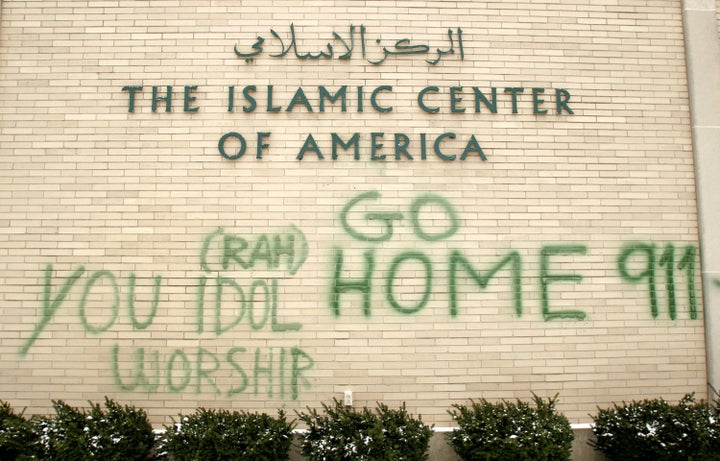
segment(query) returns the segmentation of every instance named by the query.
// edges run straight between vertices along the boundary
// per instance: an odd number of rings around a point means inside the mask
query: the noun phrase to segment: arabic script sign
[[[289,41],[286,45],[280,34],[273,29],[269,29],[272,36],[278,43],[276,46],[280,51],[268,55],[273,58],[282,58],[291,53],[299,60],[311,60],[327,59],[350,60],[355,51],[357,35],[359,47],[358,54],[371,65],[380,65],[390,56],[416,55],[427,56],[425,62],[431,65],[435,65],[446,55],[458,54],[460,60],[464,60],[464,53],[461,28],[448,29],[447,36],[449,43],[449,48],[437,48],[433,51],[430,45],[421,43],[413,44],[409,38],[403,38],[396,40],[392,46],[383,46],[381,38],[368,39],[366,27],[350,25],[347,33],[344,37],[333,30],[332,35],[332,40],[325,45],[325,49],[315,52],[304,52],[299,50],[298,37],[293,23],[290,23]],[[235,54],[249,63],[264,52],[265,38],[259,35],[254,43],[250,47],[250,51],[241,51],[237,44],[233,47]],[[336,44],[342,47],[336,54],[335,48]]]
[[[452,85],[445,87],[431,84],[414,93],[414,100],[395,106],[398,97],[407,95],[406,91],[395,93],[392,85],[343,84],[335,80],[333,85],[299,86],[278,91],[272,81],[261,85],[248,81],[244,86],[228,85],[225,100],[227,112],[243,114],[293,112],[313,114],[313,120],[327,113],[334,117],[349,112],[362,113],[372,111],[382,114],[393,113],[396,107],[404,109],[415,107],[426,114],[456,114],[466,119],[505,112],[511,114],[531,114],[536,117],[575,115],[570,103],[571,92],[564,88],[552,88],[547,92],[545,87]],[[443,161],[475,159],[485,162],[488,158],[480,143],[478,133],[460,133],[428,129],[388,133],[381,131],[362,132],[358,131],[322,133],[322,138],[307,132],[302,143],[295,146],[296,160],[312,157],[318,160],[367,159],[373,161],[424,161],[436,157]],[[393,39],[387,46],[381,38],[369,35],[365,26],[350,25],[343,35],[332,30],[332,38],[316,51],[306,51],[317,36],[308,34],[301,41],[294,25],[290,23],[288,33],[282,34],[271,28],[269,43],[260,35],[250,44],[233,44],[234,54],[251,64],[268,49],[268,56],[275,59],[293,55],[298,60],[347,60],[358,58],[372,65],[379,65],[390,59],[402,60],[419,56],[429,65],[435,65],[448,56],[464,61],[463,31],[460,27],[447,29],[447,47],[435,47],[406,38]],[[136,113],[136,104],[142,112],[173,112],[173,101],[182,98],[182,111],[188,113],[201,112],[203,90],[197,84],[185,84],[180,96],[174,85],[152,85],[149,92],[146,85],[140,82],[122,87],[128,98],[127,113]],[[235,161],[254,151],[257,161],[266,158],[271,149],[271,132],[264,130],[252,133],[228,131],[219,138],[217,149],[223,159]],[[283,142],[286,150],[292,143]]]

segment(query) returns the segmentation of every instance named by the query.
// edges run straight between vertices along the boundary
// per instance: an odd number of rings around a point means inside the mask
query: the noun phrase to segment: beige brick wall
[[[199,406],[256,410],[305,409],[353,390],[356,405],[401,404],[438,425],[451,425],[447,409],[470,398],[509,399],[559,395],[560,409],[575,422],[586,422],[599,404],[657,396],[675,399],[690,391],[705,397],[705,358],[694,177],[680,2],[380,1],[85,1],[3,2],[0,29],[0,307],[0,397],[33,413],[47,412],[52,398],[79,405],[107,395],[146,408],[157,425]],[[243,135],[248,147],[241,159],[227,160],[219,154],[218,141],[231,131]],[[430,52],[388,56],[381,65],[369,64],[405,37]],[[457,135],[441,141],[443,154],[458,156],[474,138],[487,159],[472,150],[465,160],[442,160],[432,146],[443,132]],[[347,86],[347,110],[330,103],[319,112],[319,86],[333,92]],[[358,132],[360,160],[343,150],[332,160],[332,133],[346,141]],[[498,113],[474,110],[473,86],[487,95],[497,88]],[[334,59],[298,59],[290,44],[290,24],[295,28],[297,53],[317,52],[333,41]],[[170,113],[161,100],[152,112],[152,87],[173,86]],[[412,159],[395,159],[395,134],[407,134]],[[250,52],[258,36],[264,37],[263,52],[247,63],[232,51]],[[338,59],[346,50],[332,32],[349,41],[350,25],[356,25],[351,59]],[[258,107],[247,114],[242,90],[253,84]],[[572,113],[556,113],[557,90],[566,90]],[[418,92],[437,86],[424,100],[440,112],[427,114],[418,105]],[[541,98],[548,113],[534,113],[532,88],[544,88]],[[454,52],[433,65],[426,62],[449,48],[448,29],[454,31]],[[466,111],[451,113],[451,87],[462,87],[456,105]],[[309,148],[296,159],[311,134],[325,159]],[[391,112],[372,109],[371,93],[383,85],[376,102]],[[142,86],[129,113],[129,86]],[[235,86],[235,111],[228,112],[228,87]],[[507,88],[519,88],[516,114]],[[267,111],[269,88],[279,112]],[[185,86],[189,90],[191,112],[183,110]],[[235,153],[240,142],[230,138],[225,151]],[[364,58],[360,46],[361,25],[367,44]],[[297,89],[301,87],[313,112],[308,111]],[[259,132],[266,147],[256,157]],[[421,159],[423,136],[428,159]]]

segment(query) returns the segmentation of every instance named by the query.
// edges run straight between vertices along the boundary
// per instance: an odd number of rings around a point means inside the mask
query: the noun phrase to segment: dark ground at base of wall
[[[588,428],[574,429],[575,436],[572,447],[572,461],[606,461],[608,459],[588,445],[588,441],[592,436],[592,431]],[[446,441],[444,432],[436,432],[430,442],[429,461],[461,461]],[[300,454],[299,443],[299,437],[296,435],[296,441],[291,452],[290,461],[306,461],[304,457]]]

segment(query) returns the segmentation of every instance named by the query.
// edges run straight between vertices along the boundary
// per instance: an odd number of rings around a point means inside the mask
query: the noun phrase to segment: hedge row
[[[155,433],[144,410],[122,405],[106,398],[104,407],[91,403],[89,409],[74,408],[61,401],[53,401],[55,416],[27,418],[0,400],[0,460],[104,461],[181,461],[288,460],[296,424],[282,410],[275,416],[263,414],[202,408]],[[717,401],[713,406],[688,394],[675,406],[661,399],[645,400],[598,410],[593,430],[596,438],[590,444],[613,460],[713,460],[720,454],[720,412]],[[555,411],[556,398],[544,400],[535,395],[532,402],[506,402],[470,401],[469,405],[455,405],[448,411],[459,427],[447,435],[449,443],[461,459],[492,461],[553,461],[570,459],[573,433],[567,418]],[[308,428],[300,434],[300,450],[309,461],[407,461],[426,460],[433,427],[406,411],[405,404],[395,410],[379,402],[375,409],[347,407],[335,399],[320,411],[313,409],[297,413],[298,419]]]

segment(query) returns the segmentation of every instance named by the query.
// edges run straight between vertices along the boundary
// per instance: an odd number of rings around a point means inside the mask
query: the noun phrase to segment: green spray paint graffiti
[[[623,279],[631,283],[647,283],[650,303],[651,314],[655,319],[659,314],[656,272],[659,266],[665,268],[666,289],[668,302],[668,312],[671,319],[677,319],[677,311],[675,263],[675,246],[669,242],[658,259],[657,245],[649,243],[630,243],[624,247],[618,259],[618,268]],[[676,269],[686,272],[689,313],[691,319],[697,319],[697,304],[695,292],[695,265],[697,249],[693,246],[686,246]],[[645,262],[640,264],[640,269],[633,274],[629,267],[631,258],[640,257]]]
[[[183,349],[175,349],[166,357],[161,357],[160,351],[138,348],[133,351],[131,370],[121,370],[120,346],[116,344],[112,349],[113,374],[117,387],[124,391],[158,392],[163,390],[174,393],[186,392],[190,391],[199,394],[208,392],[229,397],[239,394],[248,393],[270,397],[277,395],[283,398],[289,396],[293,400],[297,399],[302,388],[310,386],[304,373],[313,367],[315,361],[299,347],[286,348],[248,349],[244,347],[231,347],[225,353],[220,355],[200,346],[192,354]],[[222,390],[214,374],[226,368],[230,373],[232,384],[226,390]]]
[[[291,275],[295,275],[306,259],[308,251],[307,241],[303,233],[296,226],[292,225],[282,232],[270,235],[262,234],[256,237],[254,241],[232,233],[226,233],[223,228],[219,228],[205,237],[201,251],[200,258],[201,269],[207,273],[237,268],[246,269],[260,268],[273,270],[284,269]]]
[[[442,197],[431,194],[422,195],[412,201],[406,214],[399,211],[388,211],[379,203],[382,194],[370,190],[350,200],[340,213],[340,220],[345,232],[357,241],[375,244],[374,248],[363,250],[363,276],[354,278],[344,277],[346,249],[335,248],[333,254],[333,275],[330,288],[330,309],[336,317],[342,314],[342,301],[351,292],[362,296],[362,314],[369,318],[372,314],[371,294],[378,270],[376,263],[378,253],[383,251],[380,244],[391,240],[397,229],[405,220],[420,241],[433,242],[449,239],[459,231],[460,223],[457,212],[451,204]],[[443,285],[437,292],[448,293],[448,313],[452,318],[460,314],[460,278],[466,276],[484,291],[493,279],[497,279],[501,271],[508,272],[514,312],[517,317],[522,317],[524,310],[523,282],[525,271],[520,253],[513,250],[499,257],[499,261],[485,270],[477,269],[471,260],[459,250],[450,249],[446,258],[431,258],[429,253],[416,250],[400,252],[392,256],[385,277],[385,299],[391,308],[402,314],[415,314],[425,308],[433,293],[433,287]],[[685,246],[678,265],[675,264],[675,246],[669,243],[659,258],[654,243],[630,243],[623,248],[617,262],[616,269],[623,280],[632,284],[648,283],[650,311],[654,319],[659,313],[655,272],[660,267],[665,268],[665,276],[669,315],[672,320],[677,319],[676,278],[675,269],[686,271],[687,289],[690,319],[697,319],[694,266],[698,251],[694,245]],[[578,309],[557,309],[552,306],[551,292],[557,283],[581,284],[585,278],[582,274],[558,272],[557,258],[579,260],[590,251],[584,244],[544,245],[539,250],[539,271],[540,311],[545,321],[560,319],[571,320],[585,320],[588,313]],[[411,306],[403,306],[395,295],[394,288],[402,264],[410,260],[418,261],[422,267],[420,275],[424,289],[418,302]],[[444,228],[433,232],[429,230],[438,223],[425,224],[421,217],[422,209],[435,206],[434,216],[440,214],[445,217]],[[646,257],[640,272],[634,272],[629,263],[639,255]],[[447,267],[447,280],[436,280],[435,266]]]
[[[86,332],[97,335],[106,331],[114,325],[119,315],[120,299],[119,287],[116,278],[112,272],[102,270],[93,272],[86,282],[78,306],[78,317]],[[80,266],[65,281],[62,287],[56,295],[52,295],[53,279],[53,265],[47,265],[45,271],[45,278],[41,319],[20,350],[21,355],[25,355],[38,338],[42,332],[50,323],[64,302],[69,292],[86,272],[84,266]],[[113,301],[109,308],[110,315],[105,324],[98,326],[91,324],[86,314],[86,307],[94,286],[103,278],[108,281],[113,291]],[[136,278],[135,274],[131,273],[128,280],[128,289],[127,303],[128,315],[135,330],[142,330],[148,328],[152,323],[157,311],[162,278],[158,276],[154,278],[153,300],[150,314],[143,322],[138,321],[135,306],[135,294]]]
[[[424,194],[411,202],[409,213],[411,225],[417,237],[426,241],[437,241],[446,239],[454,235],[459,228],[459,220],[453,206],[444,198],[433,194]],[[350,217],[356,210],[360,204],[369,201],[378,200],[382,195],[376,191],[370,191],[361,194],[348,202],[341,212],[340,219],[344,231],[357,240],[371,242],[382,242],[390,240],[393,236],[393,223],[404,220],[404,215],[400,212],[384,212],[380,211],[374,212],[366,212],[362,219],[367,223],[378,225],[379,229],[375,233],[363,232],[355,227],[350,222]],[[423,208],[435,204],[447,214],[448,224],[446,229],[437,233],[428,232],[422,225],[420,221],[420,214]]]
[[[278,298],[280,279],[296,274],[307,257],[307,242],[301,231],[293,226],[274,234],[262,234],[253,239],[242,237],[219,228],[205,237],[200,254],[200,266],[202,273],[195,284],[197,292],[195,311],[195,340],[205,336],[217,337],[241,328],[244,319],[250,331],[293,332],[302,330],[301,322],[281,321]],[[297,346],[257,348],[233,347],[223,353],[200,346],[189,350],[179,348],[166,352],[146,347],[124,348],[117,342],[112,348],[112,371],[116,386],[122,391],[163,392],[186,392],[223,394],[229,397],[239,394],[263,395],[297,399],[302,389],[310,386],[305,374],[315,365],[312,357]],[[147,330],[157,323],[159,305],[169,302],[161,297],[166,286],[161,275],[152,277],[152,300],[147,314],[141,319],[136,305],[137,277],[133,272],[124,280],[109,270],[88,271],[80,265],[62,282],[56,283],[52,264],[45,267],[43,299],[40,319],[19,351],[25,357],[63,307],[76,308],[78,322],[88,335],[101,336],[119,324],[123,303],[133,331]],[[278,277],[243,279],[244,284],[226,274],[252,268],[280,273]],[[73,302],[68,301],[70,293],[77,286],[82,294]],[[212,328],[206,328],[206,317],[211,319]],[[184,337],[193,338],[193,333],[187,332]],[[205,301],[208,291],[212,301]],[[229,321],[227,311],[234,313]],[[99,321],[98,312],[103,312]]]
[[[277,232],[243,236],[218,228],[204,236],[199,253],[199,272],[188,287],[195,292],[195,304],[188,331],[182,332],[182,338],[192,340],[193,347],[160,349],[145,345],[128,347],[118,339],[109,352],[114,383],[120,391],[152,393],[158,392],[275,397],[297,399],[311,384],[310,374],[316,361],[298,345],[284,344],[288,337],[299,337],[303,323],[282,316],[281,282],[296,275],[308,257],[308,243],[302,231],[292,225]],[[447,302],[447,316],[455,319],[474,308],[465,295],[488,290],[492,285],[508,292],[509,310],[517,319],[526,315],[526,279],[536,280],[542,320],[586,321],[589,315],[582,308],[558,307],[557,298],[585,282],[583,260],[593,252],[586,245],[574,243],[542,245],[533,258],[511,248],[489,260],[477,260],[451,244],[462,228],[459,214],[450,202],[437,194],[420,194],[401,211],[383,204],[381,193],[369,190],[349,200],[340,212],[339,223],[343,229],[361,248],[332,248],[329,301],[331,315],[339,317],[350,309],[350,301],[360,296],[362,314],[367,318],[383,307],[400,316],[419,314],[432,302]],[[45,266],[40,316],[18,352],[26,357],[63,308],[75,309],[78,323],[88,336],[108,336],[113,327],[138,332],[158,327],[160,313],[169,307],[168,282],[161,274],[142,279],[142,285],[135,273],[122,277],[107,268],[91,271],[80,265],[58,281],[53,266]],[[631,242],[621,248],[614,264],[614,276],[632,290],[646,290],[650,317],[660,318],[662,301],[666,300],[669,319],[675,320],[686,305],[690,320],[698,317],[695,281],[696,246],[690,244],[678,250],[671,242],[662,247],[650,242]],[[235,345],[218,349],[199,342],[210,339],[231,338],[240,331],[243,341],[261,332],[265,341],[277,333],[280,340],[262,347]],[[412,242],[413,249],[391,249],[394,238],[403,231],[403,242]],[[413,281],[411,297],[403,288],[408,279]],[[139,302],[138,287],[142,286],[143,301]],[[372,297],[374,290],[380,291],[385,297]],[[359,276],[346,275],[351,271],[363,274]]]

